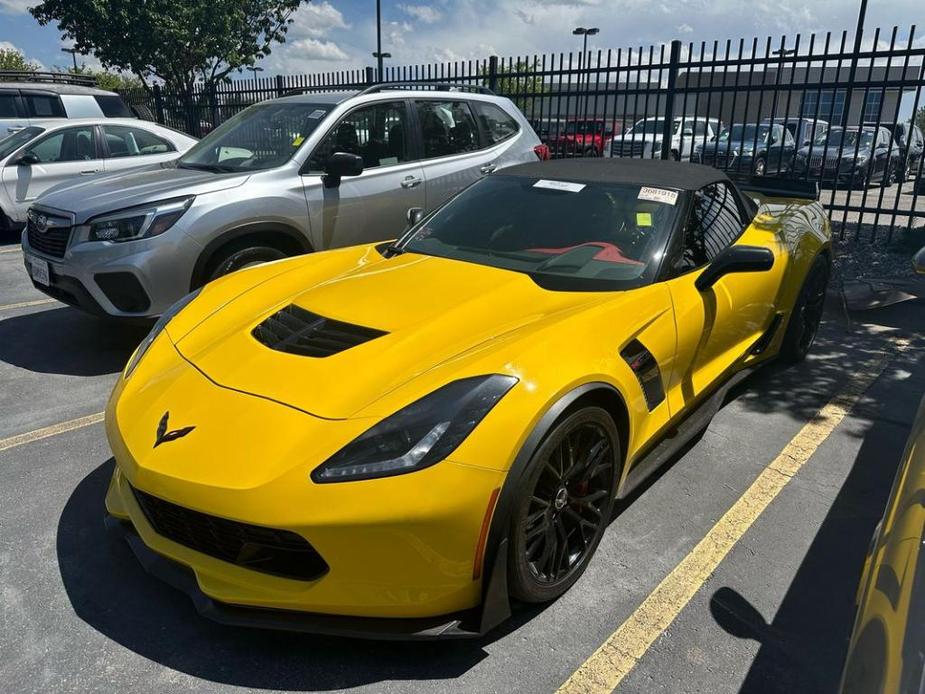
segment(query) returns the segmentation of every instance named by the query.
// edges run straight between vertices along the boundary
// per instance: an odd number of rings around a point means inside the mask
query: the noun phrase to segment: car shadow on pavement
[[[144,326],[126,325],[103,321],[69,307],[61,307],[0,319],[0,361],[35,372],[81,376],[95,376],[119,372],[147,332]]]
[[[483,639],[468,641],[422,642],[377,642],[293,633],[268,631],[220,625],[199,615],[188,597],[144,572],[126,543],[107,532],[103,524],[104,498],[114,465],[111,459],[97,468],[80,482],[65,505],[57,528],[57,557],[64,587],[76,614],[86,623],[115,642],[163,666],[206,680],[251,688],[307,691],[343,689],[388,680],[438,680],[459,677],[489,655],[483,646],[511,632],[538,613],[537,609],[519,610],[513,618]]]
[[[922,347],[920,338],[904,352],[895,354],[881,377],[855,408],[850,433],[863,439],[850,471],[804,557],[772,621],[768,623],[746,597],[729,587],[718,588],[709,605],[714,618],[723,629],[736,637],[754,639],[761,644],[740,690],[743,694],[833,692],[837,690],[855,614],[855,598],[869,542],[883,512],[925,384],[925,366],[920,359]],[[907,335],[923,329],[921,302],[909,302],[869,315],[855,315],[857,319],[903,330]],[[837,384],[822,365],[818,377],[808,372],[807,376],[835,393]],[[820,351],[837,355],[843,352],[831,345]],[[863,358],[876,350],[867,345],[860,350]],[[850,374],[851,364],[842,364],[838,371]]]

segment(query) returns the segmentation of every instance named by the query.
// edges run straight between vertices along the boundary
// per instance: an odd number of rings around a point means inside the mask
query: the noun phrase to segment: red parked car
[[[571,118],[565,121],[564,126],[558,132],[550,131],[548,142],[553,158],[576,157],[600,157],[605,143],[622,130],[622,123],[603,118]]]

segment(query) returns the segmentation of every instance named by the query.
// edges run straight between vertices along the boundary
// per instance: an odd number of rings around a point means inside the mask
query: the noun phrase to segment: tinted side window
[[[16,97],[14,94],[4,93],[0,93],[0,118],[15,118],[19,116],[16,106]]]
[[[55,163],[90,160],[97,159],[95,129],[91,127],[81,127],[69,128],[52,133],[28,149],[38,158],[40,163]]]
[[[425,158],[431,158],[445,156],[477,150],[479,146],[477,125],[466,102],[448,102],[422,101],[415,104],[421,128]]]
[[[309,169],[313,172],[323,172],[328,159],[334,152],[345,152],[360,155],[363,159],[365,169],[397,164],[408,160],[406,108],[404,102],[388,102],[357,109],[343,118],[316,148],[309,161]]]
[[[94,97],[105,117],[133,117],[133,113],[123,101],[122,98],[116,95],[98,95]]]
[[[174,146],[168,141],[142,129],[123,126],[107,125],[103,127],[110,157],[116,158],[120,157],[148,155],[165,153],[175,151]]]
[[[490,144],[495,144],[515,135],[519,130],[519,126],[516,120],[499,107],[490,103],[477,101],[472,103],[478,118],[489,139]]]
[[[57,96],[49,95],[23,94],[22,97],[26,105],[27,112],[30,117],[39,118],[65,118],[66,114],[63,105]]]
[[[689,219],[685,229],[682,250],[675,262],[675,268],[681,272],[700,267],[708,263],[738,238],[744,227],[740,212],[732,189],[722,183],[715,183],[705,187],[695,194]]]

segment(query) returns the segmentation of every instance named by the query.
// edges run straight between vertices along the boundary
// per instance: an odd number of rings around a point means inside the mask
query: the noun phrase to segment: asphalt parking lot
[[[17,244],[0,245],[0,684],[8,692],[200,692],[248,690],[387,692],[554,692],[568,681],[570,691],[603,691],[616,681],[620,692],[827,692],[836,689],[853,616],[854,598],[865,550],[882,510],[919,399],[925,390],[925,299],[847,317],[831,309],[810,360],[792,369],[769,366],[738,386],[707,431],[655,480],[620,509],[587,573],[569,593],[544,609],[523,610],[499,630],[480,641],[409,644],[365,642],[228,628],[201,619],[185,596],[147,576],[127,548],[104,532],[103,499],[112,464],[99,418],[113,381],[145,330],[104,324],[45,298],[29,285]],[[790,455],[795,441],[806,458],[760,507],[730,520],[728,514],[775,462]],[[857,398],[849,412],[825,406],[846,393]],[[722,552],[707,542],[720,527]]]

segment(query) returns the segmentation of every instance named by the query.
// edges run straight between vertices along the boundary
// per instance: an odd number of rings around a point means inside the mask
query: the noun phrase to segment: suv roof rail
[[[359,92],[356,96],[376,93],[391,89],[413,89],[441,91],[466,91],[489,95],[495,95],[495,92],[488,88],[480,85],[452,83],[436,80],[430,81],[400,81],[379,83],[371,86]]]
[[[66,84],[74,86],[97,87],[97,79],[91,75],[77,75],[68,73],[56,72],[44,72],[22,71],[0,70],[0,82],[28,82],[45,83]]]

